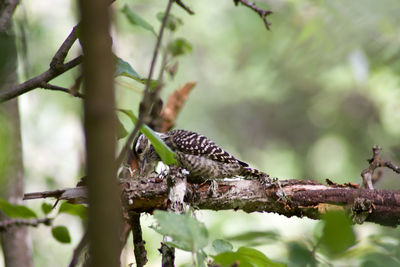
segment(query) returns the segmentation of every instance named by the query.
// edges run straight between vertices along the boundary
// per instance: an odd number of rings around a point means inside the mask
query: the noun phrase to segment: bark
[[[400,224],[400,191],[386,190],[362,189],[353,184],[338,185],[330,183],[326,185],[310,180],[285,180],[265,185],[256,180],[239,180],[228,179],[217,183],[217,187],[205,183],[200,185],[188,184],[188,189],[185,198],[185,203],[200,209],[221,210],[242,210],[246,212],[271,212],[290,217],[294,216],[318,219],[329,210],[346,210],[356,223],[371,222],[387,226],[396,226]],[[166,210],[168,205],[168,187],[166,179],[161,179],[157,177],[143,177],[145,178],[124,181],[121,185],[123,189],[123,203],[128,211],[136,213],[143,212],[151,213],[156,209]],[[67,200],[84,199],[84,190],[80,190],[81,194],[70,194],[76,192],[76,188],[64,189],[60,197]],[[25,197],[30,199],[44,197],[55,197],[54,191],[26,194]],[[74,198],[67,198],[68,195],[74,195]]]
[[[81,41],[84,53],[83,74],[85,87],[84,110],[87,167],[88,197],[89,208],[88,213],[88,234],[90,259],[89,266],[103,267],[119,266],[120,246],[119,236],[121,232],[122,222],[121,207],[117,183],[115,182],[116,176],[115,156],[116,148],[115,100],[113,83],[114,63],[111,48],[112,43],[109,31],[110,27],[109,1],[87,0],[79,1],[81,14]]]
[[[23,172],[22,149],[18,103],[16,99],[0,105],[0,112],[7,118],[11,131],[11,137],[8,143],[11,147],[8,151],[13,152],[8,154],[7,170],[2,174],[0,169],[1,191],[1,197],[12,203],[22,204],[23,186]],[[1,239],[2,249],[4,254],[5,266],[10,267],[17,266],[15,267],[24,266],[29,267],[33,265],[31,246],[28,240],[28,235],[26,226],[8,228],[7,231],[1,233]],[[0,32],[0,92],[13,85],[17,84],[17,75],[16,71],[17,61],[17,54],[14,37],[11,28],[8,28],[7,32]],[[5,221],[8,217],[0,212],[0,220]]]

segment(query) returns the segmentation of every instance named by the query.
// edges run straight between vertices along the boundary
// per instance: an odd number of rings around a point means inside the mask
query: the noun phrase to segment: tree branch
[[[50,68],[56,69],[62,66],[69,51],[72,46],[77,39],[78,38],[77,33],[77,29],[79,25],[76,25],[62,44],[53,57],[50,63]]]
[[[354,220],[358,223],[365,221],[388,226],[396,226],[400,224],[400,192],[391,190],[376,190],[355,188],[350,185],[324,185],[312,180],[280,180],[281,188],[275,183],[266,186],[261,184],[256,180],[243,180],[227,179],[218,183],[218,190],[211,191],[210,185],[205,183],[200,185],[189,184],[185,200],[187,204],[200,209],[220,210],[239,209],[248,212],[272,212],[287,216],[307,217],[313,219],[318,219],[328,210],[342,209],[350,212]],[[150,176],[122,182],[124,204],[129,212],[151,212],[156,209],[167,209],[168,188],[166,179]],[[75,188],[63,189],[63,198],[72,201],[77,199],[81,200],[86,198],[85,190],[80,190],[80,195],[76,194]],[[33,199],[33,194],[36,198],[45,197],[55,197],[60,191],[25,194],[25,199]],[[66,193],[74,190],[74,194]]]
[[[0,103],[6,101],[23,94],[32,90],[36,88],[42,87],[41,85],[48,82],[63,73],[73,68],[78,65],[82,62],[83,56],[79,56],[74,59],[56,68],[50,68],[43,73],[31,79],[26,81],[23,83],[13,87],[7,90],[0,92]]]
[[[73,267],[77,266],[79,259],[85,247],[87,246],[88,242],[88,234],[86,230],[85,232],[76,248],[75,248],[73,252],[73,256],[70,262],[69,267]]]
[[[193,11],[188,7],[180,0],[176,0],[176,4],[182,8],[191,15],[194,15],[195,14],[194,11]]]
[[[140,213],[135,213],[128,216],[130,217],[130,221],[133,237],[134,249],[134,253],[137,267],[141,267],[145,265],[147,262],[147,252],[145,248],[145,242],[142,237],[142,231],[140,221]]]
[[[7,219],[0,221],[0,231],[7,231],[10,227],[19,226],[17,227],[24,226],[31,226],[36,227],[40,224],[43,224],[48,226],[51,225],[52,219],[47,217],[43,218],[33,219],[25,219],[19,218],[11,219]]]
[[[30,91],[37,88],[43,87],[43,85],[48,83],[51,80],[65,72],[73,68],[82,62],[83,56],[79,56],[72,60],[66,63],[64,63],[66,57],[70,49],[77,38],[76,30],[78,26],[75,26],[71,32],[57,51],[53,57],[50,64],[50,68],[46,71],[39,75],[33,78],[11,88],[7,90],[0,92],[0,102],[6,101]]]
[[[70,89],[58,86],[47,83],[42,83],[40,87],[46,89],[51,90],[64,92],[70,95],[75,97],[82,98],[84,97],[84,95],[76,91],[70,90]]]
[[[274,13],[270,10],[265,10],[258,7],[256,5],[253,1],[253,4],[246,0],[233,0],[236,6],[240,3],[241,4],[245,6],[246,6],[254,11],[259,14],[259,15],[262,19],[267,29],[270,30],[270,27],[271,23],[267,20],[267,16]]]

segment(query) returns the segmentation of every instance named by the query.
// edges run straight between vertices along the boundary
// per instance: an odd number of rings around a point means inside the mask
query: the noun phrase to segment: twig
[[[150,113],[152,105],[154,101],[158,96],[158,94],[161,89],[161,85],[157,84],[156,88],[151,92],[150,87],[155,65],[160,47],[164,31],[166,24],[172,5],[175,0],[169,0],[167,6],[162,22],[158,36],[152,59],[148,76],[144,92],[144,95],[140,104],[140,110],[138,120],[133,130],[129,136],[117,159],[117,168],[121,165],[125,159],[128,151],[130,150],[130,146],[143,123],[147,123],[149,113]]]
[[[176,0],[176,4],[178,5],[186,11],[191,15],[192,15],[196,14],[180,0]]]
[[[253,1],[253,4],[246,0],[233,0],[236,6],[240,3],[243,5],[248,7],[254,11],[259,14],[259,15],[262,19],[267,29],[270,30],[270,27],[271,23],[267,20],[267,16],[274,13],[270,10],[265,10],[258,7],[256,5]]]
[[[68,188],[59,190],[49,191],[40,192],[28,193],[24,194],[23,200],[39,199],[44,198],[48,198],[50,197],[55,198],[58,200],[66,200],[70,203],[87,203],[87,187],[85,186],[77,186],[79,187],[72,188]]]
[[[9,219],[1,221],[0,222],[0,231],[5,231],[9,228],[15,226],[31,226],[36,227],[40,224],[43,224],[48,226],[51,225],[52,219],[53,218],[44,217],[46,218],[30,219],[23,219],[19,218],[13,219]]]
[[[24,194],[23,200],[28,200],[35,199],[46,198],[51,197],[58,198],[68,189],[59,189],[61,190],[46,191],[42,192],[38,192],[28,193]],[[74,187],[73,189],[75,189]]]
[[[42,88],[57,91],[61,91],[70,94],[72,96],[82,98],[84,97],[84,95],[76,91],[74,93],[72,90],[62,87],[54,85],[47,83],[43,83],[39,86]]]
[[[73,256],[70,262],[69,267],[75,267],[78,263],[80,257],[82,253],[88,242],[88,233],[86,230],[85,232],[76,248],[75,248],[73,252]]]
[[[376,145],[372,148],[373,152],[373,156],[372,158],[368,160],[369,164],[369,167],[363,170],[361,174],[363,180],[363,184],[366,188],[371,189],[373,189],[373,184],[374,184],[381,178],[381,174],[379,175],[378,173],[377,179],[373,177],[375,170],[380,167],[386,167],[390,169],[399,174],[400,174],[400,168],[396,165],[390,161],[385,161],[381,158],[379,154],[381,150],[382,149],[378,146]]]
[[[83,77],[82,75],[79,75],[75,80],[73,85],[70,88],[70,90],[71,94],[75,96],[77,94],[79,94],[79,90]]]
[[[69,51],[72,46],[77,39],[77,27],[80,25],[76,25],[62,44],[53,57],[50,63],[50,68],[56,69],[62,66]]]
[[[130,221],[133,237],[134,249],[134,253],[137,267],[141,267],[145,265],[147,262],[147,252],[145,246],[145,242],[142,237],[142,231],[140,221],[140,213],[134,213],[130,215]]]
[[[50,68],[46,71],[39,75],[31,79],[13,87],[7,90],[3,90],[0,94],[0,102],[3,102],[23,94],[37,88],[41,87],[41,85],[48,82],[63,73],[73,68],[78,65],[82,62],[83,56],[79,56],[72,60],[66,63],[64,63],[66,57],[70,49],[77,38],[76,30],[78,26],[75,26],[53,57],[50,64]]]
[[[400,168],[396,165],[389,161],[385,161],[384,164],[384,166],[390,169],[399,174],[400,174]]]
[[[19,2],[18,0],[9,0],[2,3],[1,4],[3,9],[1,14],[0,15],[0,32],[4,32],[8,26],[9,23],[13,13],[14,13],[14,11]]]

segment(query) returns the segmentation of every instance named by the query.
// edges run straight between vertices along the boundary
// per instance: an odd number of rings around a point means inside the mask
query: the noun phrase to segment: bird
[[[228,178],[238,176],[242,176],[247,178],[266,179],[269,177],[266,173],[250,167],[249,164],[239,160],[235,157],[221,148],[214,142],[205,136],[192,131],[176,129],[162,133],[155,132],[175,154],[175,158],[179,167],[188,171],[188,181],[194,183],[200,183],[209,180]],[[144,134],[140,134],[136,139],[133,145],[133,153],[139,161],[139,173],[142,175],[147,175],[154,171],[157,164],[162,160],[149,140]]]

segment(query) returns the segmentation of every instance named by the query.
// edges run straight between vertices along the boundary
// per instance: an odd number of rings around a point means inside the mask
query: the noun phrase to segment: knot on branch
[[[351,215],[353,222],[357,223],[358,224],[362,224],[367,218],[376,208],[374,204],[371,200],[364,198],[356,198],[351,209]]]

